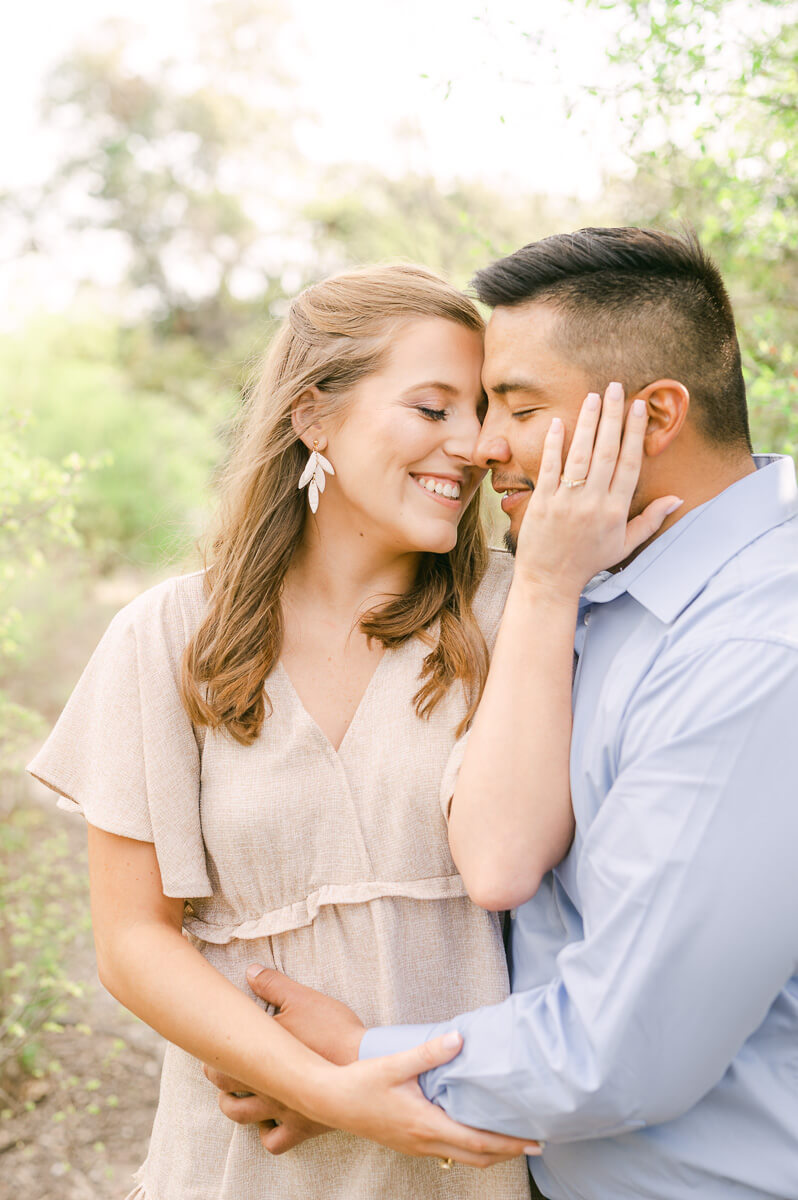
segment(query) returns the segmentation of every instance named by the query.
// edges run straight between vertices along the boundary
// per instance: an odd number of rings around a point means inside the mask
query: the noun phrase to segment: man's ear
[[[319,423],[315,420],[321,395],[319,389],[314,386],[308,389],[299,396],[295,402],[291,412],[292,426],[299,439],[310,449],[315,445],[320,450],[324,450],[327,444],[327,437]]]
[[[690,402],[689,392],[681,382],[671,379],[658,379],[636,393],[630,400],[643,399],[647,406],[647,428],[644,441],[644,450],[647,457],[657,457],[669,447],[680,433],[688,413]]]

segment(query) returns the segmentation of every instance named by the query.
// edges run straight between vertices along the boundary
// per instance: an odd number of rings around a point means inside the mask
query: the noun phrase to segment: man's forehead
[[[519,365],[524,364],[529,368],[531,355],[537,358],[556,353],[552,344],[557,315],[549,306],[539,303],[531,303],[495,309],[488,322],[485,340],[485,359],[483,377],[487,385],[488,380],[497,383],[518,370]]]

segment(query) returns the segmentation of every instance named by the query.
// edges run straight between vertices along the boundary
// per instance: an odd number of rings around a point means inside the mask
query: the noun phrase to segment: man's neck
[[[693,457],[680,469],[669,464],[668,472],[656,473],[648,482],[645,496],[640,497],[636,506],[639,513],[655,498],[672,493],[683,499],[682,505],[666,519],[654,535],[638,547],[627,559],[613,567],[612,571],[618,571],[629,565],[645,549],[690,512],[713,499],[734,484],[757,470],[756,465],[750,453],[744,452],[730,456],[711,451],[697,457]]]

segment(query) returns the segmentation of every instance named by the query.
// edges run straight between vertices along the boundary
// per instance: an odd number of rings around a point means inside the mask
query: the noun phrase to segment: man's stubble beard
[[[509,527],[504,534],[504,540],[505,548],[515,557],[517,550],[517,537]]]

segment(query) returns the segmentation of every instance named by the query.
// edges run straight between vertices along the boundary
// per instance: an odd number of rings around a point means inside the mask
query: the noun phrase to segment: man
[[[685,1200],[798,1200],[798,831],[794,746],[798,691],[798,493],[790,459],[752,458],[739,353],[731,308],[719,274],[694,240],[634,229],[597,229],[544,239],[485,269],[475,279],[479,298],[494,308],[486,340],[485,383],[489,404],[478,452],[498,488],[520,491],[510,508],[512,545],[536,480],[544,436],[554,416],[562,419],[569,442],[583,395],[616,379],[648,408],[645,457],[631,513],[669,492],[685,500],[654,539],[619,569],[596,576],[582,594],[577,627],[571,765],[575,834],[568,856],[513,915],[510,940],[513,994],[506,1002],[439,1025],[368,1030],[316,995],[266,971],[252,981],[256,992],[292,1012],[286,1026],[310,1042],[314,1018],[326,1041],[357,1048],[361,1058],[390,1054],[455,1029],[465,1037],[459,1056],[419,1077],[423,1092],[459,1122],[547,1142],[543,1157],[529,1161],[540,1194],[553,1200]],[[498,745],[497,758],[517,751]]]

